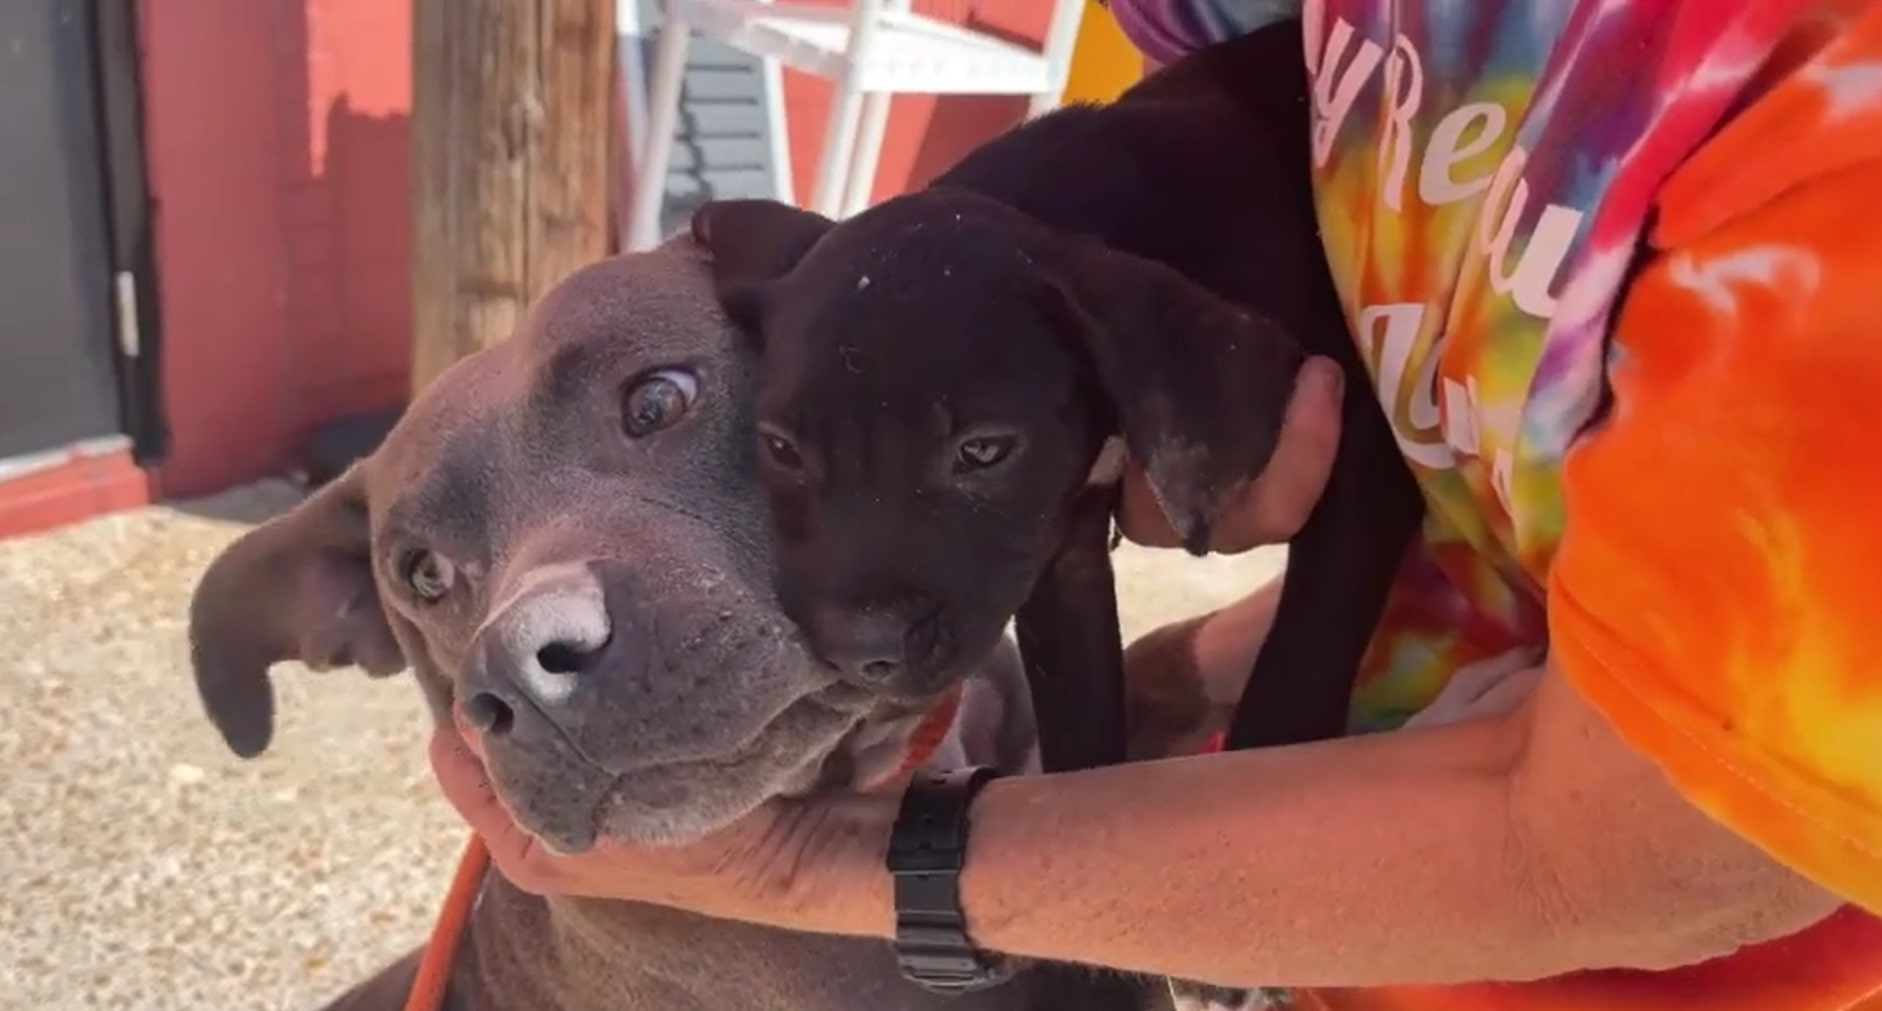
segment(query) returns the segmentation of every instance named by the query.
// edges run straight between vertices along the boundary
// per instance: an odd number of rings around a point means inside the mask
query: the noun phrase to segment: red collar
[[[885,779],[884,783],[896,783],[927,763],[946,740],[958,716],[964,689],[958,684],[934,704],[911,733],[903,760],[893,774]]]

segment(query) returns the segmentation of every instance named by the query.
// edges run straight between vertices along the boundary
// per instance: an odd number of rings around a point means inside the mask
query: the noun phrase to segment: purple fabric
[[[1130,42],[1151,60],[1160,65],[1170,63],[1207,42],[1198,37],[1197,27],[1185,17],[1190,5],[1184,0],[1111,0],[1109,5],[1115,19]]]
[[[1134,46],[1158,64],[1168,64],[1199,48],[1246,34],[1278,21],[1299,16],[1302,0],[1110,0],[1109,6],[1117,23]]]

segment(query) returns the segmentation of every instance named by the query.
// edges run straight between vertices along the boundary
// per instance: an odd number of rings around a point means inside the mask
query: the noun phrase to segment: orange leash
[[[491,857],[482,837],[472,834],[464,850],[436,922],[424,949],[404,1011],[441,1011],[448,988],[452,964],[466,930]],[[904,761],[892,781],[922,766],[944,742],[958,714],[962,692],[957,688],[937,703],[912,732]]]
[[[490,862],[490,855],[481,837],[473,833],[463,852],[433,931],[425,946],[404,1011],[440,1011],[444,1004],[455,954],[464,935],[484,877]]]

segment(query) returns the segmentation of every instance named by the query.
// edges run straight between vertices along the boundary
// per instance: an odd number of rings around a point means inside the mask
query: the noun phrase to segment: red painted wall
[[[165,391],[174,435],[173,454],[156,475],[162,495],[201,494],[283,470],[308,429],[336,415],[398,404],[409,377],[408,207],[407,203],[410,43],[409,3],[398,0],[243,0],[212,4],[142,0],[147,156],[154,196],[165,346]],[[1021,100],[898,98],[882,160],[878,196],[926,181],[974,145],[1018,119]],[[920,10],[1035,41],[1049,16],[1050,0],[917,0]],[[792,73],[785,84],[796,177],[807,199],[829,94],[823,82]]]
[[[158,474],[164,494],[187,496],[280,470],[308,427],[341,412],[396,403],[406,384],[408,330],[406,187],[410,48],[407,4],[382,0],[249,0],[211,5],[142,0],[148,165],[158,214],[156,226],[165,341],[165,392],[174,433],[174,452]]]

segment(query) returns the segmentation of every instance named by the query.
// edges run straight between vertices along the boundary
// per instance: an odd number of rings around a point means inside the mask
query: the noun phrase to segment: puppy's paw
[[[1168,982],[1174,1011],[1285,1011],[1292,1003],[1285,990],[1266,988],[1243,989],[1217,986],[1186,980],[1170,978]]]

